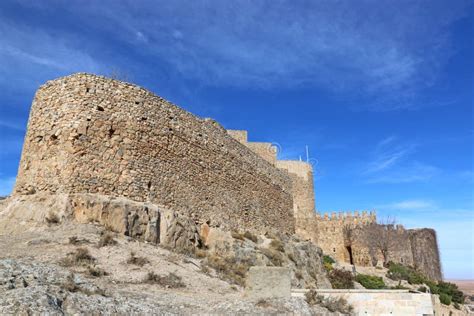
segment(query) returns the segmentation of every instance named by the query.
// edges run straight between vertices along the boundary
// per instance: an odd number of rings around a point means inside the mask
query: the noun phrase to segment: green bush
[[[465,296],[463,292],[459,290],[457,285],[452,283],[441,281],[439,281],[437,285],[438,290],[440,294],[440,295],[444,293],[451,297],[453,302],[461,304],[464,304]]]
[[[464,304],[465,296],[463,292],[459,290],[456,284],[451,283],[442,281],[436,282],[429,279],[411,267],[407,267],[397,263],[389,262],[389,270],[386,276],[394,280],[407,280],[411,284],[425,284],[429,287],[432,294],[436,294],[440,295],[440,300],[444,300],[447,303],[449,298],[449,304],[444,303],[442,304],[448,305],[452,302],[460,304]]]
[[[335,263],[335,260],[331,257],[327,255],[324,255],[323,258],[323,263],[327,263],[331,264],[331,265]]]
[[[380,277],[362,274],[358,274],[356,277],[356,281],[361,284],[364,288],[369,289],[382,289],[386,288],[386,286],[382,278]]]
[[[353,284],[354,279],[352,274],[351,272],[342,270],[334,269],[329,274],[329,279],[333,289],[353,289],[354,287],[354,282]]]
[[[333,270],[333,266],[332,266],[335,262],[335,260],[329,256],[325,255],[323,257],[323,265],[327,272],[331,272]]]
[[[412,284],[423,284],[428,280],[425,276],[414,269],[397,263],[389,262],[388,266],[389,270],[386,276],[394,280],[405,280]]]
[[[424,286],[420,286],[418,289],[419,293],[420,292],[426,293],[427,292],[427,288]]]
[[[450,305],[452,300],[452,297],[445,293],[441,293],[439,296],[440,302],[445,305]]]

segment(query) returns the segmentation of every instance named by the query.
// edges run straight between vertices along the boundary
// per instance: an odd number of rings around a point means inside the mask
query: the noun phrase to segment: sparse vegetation
[[[387,274],[388,277],[395,280],[407,280],[411,284],[425,284],[429,286],[431,294],[438,294],[443,304],[447,305],[451,304],[451,301],[455,303],[462,304],[464,303],[465,297],[464,293],[458,289],[457,285],[452,283],[440,281],[439,282],[435,282],[429,279],[419,272],[414,269],[410,267],[405,266],[396,263],[390,262],[389,265],[389,270]],[[443,299],[440,297],[443,296]]]
[[[69,237],[69,244],[74,245],[76,245],[88,243],[91,242],[87,239],[80,239],[76,236],[73,236]]]
[[[58,215],[52,212],[49,212],[45,219],[48,224],[58,224],[60,221],[60,219]]]
[[[197,258],[205,258],[207,255],[207,251],[205,249],[199,248],[195,248],[194,251],[194,256]]]
[[[343,270],[335,269],[329,273],[329,279],[331,284],[334,289],[353,289],[354,287],[354,278],[351,272]]]
[[[327,272],[331,272],[334,268],[333,267],[334,262],[335,264],[335,260],[331,257],[327,255],[324,255],[323,258],[323,265]]]
[[[273,239],[270,243],[270,247],[280,252],[285,252],[285,250],[284,245],[282,241],[278,239]]]
[[[318,295],[316,290],[311,290],[305,294],[306,302],[311,306],[318,305],[326,308],[332,312],[337,312],[345,314],[349,314],[352,313],[353,309],[352,305],[348,304],[347,300],[341,297],[339,298],[325,298],[324,296]]]
[[[114,237],[113,233],[109,232],[105,232],[101,237],[98,243],[98,247],[111,246],[112,246],[118,243],[117,242],[114,238]]]
[[[382,289],[386,288],[386,286],[382,278],[380,277],[369,275],[362,274],[358,274],[355,280],[363,286],[364,288],[369,289]]]
[[[145,282],[155,284],[157,284],[166,288],[182,288],[187,286],[182,282],[182,278],[179,276],[173,273],[169,273],[168,275],[162,276],[158,275],[153,272],[149,272],[146,277]]]
[[[130,256],[127,261],[128,264],[131,264],[136,265],[142,267],[145,265],[150,263],[150,262],[147,258],[136,256],[136,255],[133,251],[132,253],[131,251]]]
[[[223,258],[216,255],[212,255],[207,257],[207,261],[202,266],[208,266],[215,269],[220,277],[236,284],[243,286],[245,283],[245,277],[250,265],[247,261],[237,261],[236,257],[231,257]]]
[[[94,263],[96,259],[92,256],[90,254],[87,248],[84,248],[80,247],[82,248],[77,248],[75,252],[69,253],[66,257],[62,259],[60,263],[64,266],[69,267],[71,266],[90,265]]]
[[[86,272],[87,272],[88,275],[95,277],[100,277],[108,275],[108,273],[104,270],[96,266],[93,266],[89,265]]]
[[[389,270],[386,276],[394,280],[405,280],[412,284],[422,284],[428,279],[420,273],[414,269],[397,263],[389,262],[388,266]]]
[[[243,241],[245,238],[243,234],[235,231],[232,231],[231,234],[232,238],[236,239],[241,240]]]
[[[72,275],[71,273],[62,284],[60,284],[61,288],[68,292],[72,292],[72,293],[76,292],[80,292],[85,294],[89,296],[92,295],[96,295],[107,296],[104,290],[100,288],[95,288],[94,290],[86,289],[85,289],[81,287],[75,282],[73,273]]]
[[[247,239],[248,239],[254,242],[255,243],[259,242],[258,241],[258,237],[252,233],[248,231],[246,231],[243,236]]]
[[[267,308],[271,306],[271,305],[268,301],[264,299],[260,299],[260,301],[259,299],[255,305],[258,307],[263,308]]]
[[[272,248],[261,248],[260,251],[263,254],[269,259],[274,266],[282,266],[283,258],[281,252]]]

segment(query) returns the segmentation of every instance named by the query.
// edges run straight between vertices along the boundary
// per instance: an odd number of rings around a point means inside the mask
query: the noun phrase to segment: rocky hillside
[[[285,236],[256,236],[246,233],[231,232],[211,233],[207,238],[207,245],[192,251],[182,249],[179,253],[162,246],[142,241],[108,230],[96,223],[81,224],[74,221],[61,221],[44,210],[45,217],[42,223],[16,222],[14,229],[10,229],[8,234],[0,233],[0,314],[31,314],[46,313],[54,315],[75,314],[114,314],[127,315],[131,313],[190,314],[203,314],[294,313],[304,315],[333,314],[319,305],[311,306],[302,298],[256,300],[246,296],[243,285],[246,269],[251,265],[285,265],[291,268],[293,287],[324,286],[327,281],[321,262],[321,250],[309,243]],[[0,206],[0,221],[9,225],[17,220],[7,213]]]

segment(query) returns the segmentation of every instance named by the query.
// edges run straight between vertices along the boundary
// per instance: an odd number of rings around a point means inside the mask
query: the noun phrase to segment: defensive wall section
[[[14,194],[32,194],[37,192],[62,193],[95,193],[110,196],[122,196],[139,202],[148,201],[191,216],[199,221],[227,228],[261,231],[270,227],[286,233],[294,233],[292,184],[289,176],[228,135],[227,131],[214,121],[207,119],[200,119],[144,89],[128,83],[88,74],[76,74],[48,82],[37,91],[32,106],[17,179]]]
[[[442,280],[442,270],[440,256],[437,239],[436,231],[432,229],[424,228],[422,229],[414,229],[408,230],[410,243],[411,243],[411,248],[413,255],[414,266],[420,271],[422,271],[429,277],[436,280]]]
[[[367,212],[320,214],[316,212],[312,166],[308,162],[277,160],[277,149],[270,143],[248,141],[248,132],[243,130],[226,130],[212,119],[201,119],[144,89],[132,84],[94,75],[80,73],[48,82],[37,91],[32,106],[13,195],[49,194],[54,195],[80,194],[82,199],[91,195],[123,198],[142,203],[151,203],[187,216],[196,223],[225,229],[247,230],[263,233],[270,229],[289,234],[295,233],[305,239],[312,241],[337,260],[362,265],[372,265],[364,239],[348,243],[343,228],[348,225],[356,227],[376,222],[376,214]],[[402,237],[390,260],[412,265],[434,279],[442,278],[436,236],[433,230],[401,230]],[[87,206],[93,202],[81,201]]]

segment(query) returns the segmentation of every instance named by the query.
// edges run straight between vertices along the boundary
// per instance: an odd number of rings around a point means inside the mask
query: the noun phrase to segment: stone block
[[[291,296],[291,281],[289,269],[285,267],[251,267],[247,275],[245,295],[250,298],[254,299],[271,298],[286,298]]]

